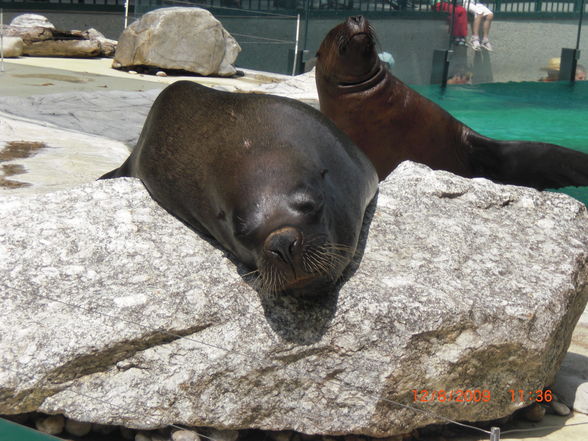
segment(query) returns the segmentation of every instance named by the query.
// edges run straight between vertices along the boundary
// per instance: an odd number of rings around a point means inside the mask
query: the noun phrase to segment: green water
[[[60,441],[58,438],[38,432],[34,430],[0,418],[0,441]]]
[[[511,140],[529,140],[553,143],[588,153],[588,81],[572,84],[559,82],[547,83],[538,82],[496,83],[476,85],[449,85],[444,92],[437,86],[414,86],[415,90],[431,99],[473,129],[486,136],[498,139]],[[569,187],[561,191],[580,200],[588,206],[588,187],[577,188]]]

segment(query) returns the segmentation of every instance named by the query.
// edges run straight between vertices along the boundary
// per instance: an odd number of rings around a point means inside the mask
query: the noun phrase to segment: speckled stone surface
[[[564,195],[494,184],[485,180],[468,180],[405,162],[382,184],[363,250],[340,291],[316,300],[264,296],[251,289],[241,268],[154,203],[137,180],[125,179],[98,182],[44,196],[0,199],[0,413],[17,413],[39,409],[48,413],[62,413],[76,420],[148,428],[176,423],[232,429],[252,427],[275,430],[292,429],[307,433],[355,433],[382,436],[405,432],[441,419],[392,404],[388,399],[430,410],[449,418],[471,421],[499,418],[528,403],[512,402],[509,389],[535,390],[552,382],[575,325],[588,300],[588,218],[585,206]],[[485,402],[459,403],[457,390],[489,390],[492,396]],[[429,402],[414,403],[414,389],[420,399],[427,390]]]

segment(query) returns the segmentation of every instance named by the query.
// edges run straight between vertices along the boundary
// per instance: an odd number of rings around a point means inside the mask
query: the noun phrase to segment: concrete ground
[[[157,88],[162,89],[167,85],[180,80],[187,80],[194,81],[207,86],[219,85],[231,90],[249,91],[254,90],[260,85],[284,80],[291,77],[278,74],[266,74],[258,71],[244,70],[245,75],[237,78],[227,78],[192,76],[180,76],[158,77],[153,75],[133,74],[111,68],[112,59],[108,58],[96,59],[80,59],[37,57],[23,57],[15,59],[6,59],[4,63],[4,72],[0,72],[0,96],[25,96],[76,91],[83,91],[87,92],[108,90],[141,91]]]
[[[128,73],[111,69],[111,59],[77,59],[24,57],[17,59],[4,60],[4,71],[0,73],[0,96],[26,96],[77,91],[85,92],[111,90],[130,91],[143,91],[153,89],[161,89],[172,82],[185,79],[210,86],[225,86],[227,90],[254,91],[264,84],[286,80],[291,77],[246,70],[244,76],[239,78],[175,77],[159,77]],[[548,414],[541,423],[526,423],[520,422],[504,430],[519,429],[533,429],[533,431],[523,431],[501,436],[500,440],[588,441],[588,415],[576,413],[568,417],[561,417]],[[588,357],[588,310],[583,313],[573,335],[569,352]],[[450,439],[458,441],[488,440],[490,436],[458,436]]]

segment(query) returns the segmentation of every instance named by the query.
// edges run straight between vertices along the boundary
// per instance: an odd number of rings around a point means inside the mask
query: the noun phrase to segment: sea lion
[[[381,181],[402,161],[409,160],[422,163],[434,169],[446,170],[465,177],[484,177],[500,183],[527,186],[539,189],[588,185],[588,155],[556,145],[537,142],[519,141],[499,141],[480,135],[456,119],[437,105],[408,87],[383,67],[376,51],[374,30],[364,17],[351,17],[330,31],[323,41],[317,54],[316,80],[321,110],[366,153],[376,168]]]
[[[193,229],[212,237],[241,262],[257,271],[260,290],[266,292],[292,291],[298,294],[312,294],[332,287],[355,253],[366,207],[375,195],[378,183],[376,171],[363,153],[320,112],[300,102],[276,96],[222,92],[187,81],[178,81],[161,92],[151,108],[136,147],[122,166],[104,175],[101,179],[129,176],[140,178],[154,200]]]

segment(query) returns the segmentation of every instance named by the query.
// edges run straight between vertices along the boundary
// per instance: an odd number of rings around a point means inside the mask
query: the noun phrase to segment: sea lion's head
[[[375,33],[368,20],[361,16],[353,16],[331,30],[324,39],[317,53],[317,78],[321,78],[340,87],[356,87],[368,82],[383,71],[376,49],[376,38]]]
[[[317,294],[328,290],[340,277],[354,256],[363,217],[362,207],[355,204],[351,195],[344,195],[344,189],[332,187],[340,185],[333,180],[329,169],[295,151],[285,152],[279,149],[272,150],[258,158],[258,162],[244,163],[239,172],[239,192],[228,201],[226,211],[226,233],[231,235],[225,243],[238,259],[252,269],[256,287],[263,293],[290,291],[298,295]]]

